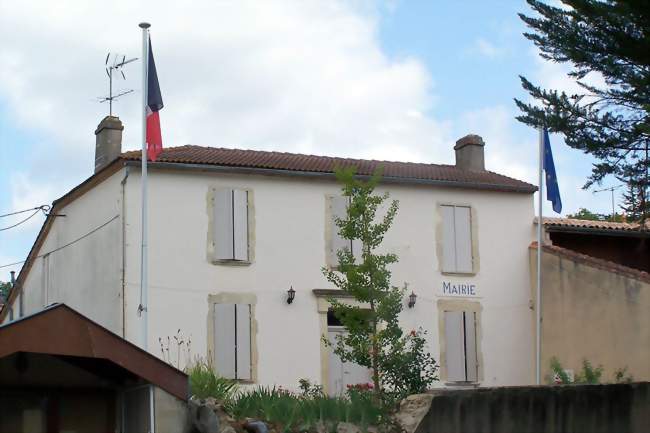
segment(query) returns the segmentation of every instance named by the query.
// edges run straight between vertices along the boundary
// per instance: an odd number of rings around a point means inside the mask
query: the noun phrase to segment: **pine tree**
[[[649,214],[650,212],[649,204],[646,198],[643,190],[640,186],[633,183],[628,183],[628,191],[623,193],[623,202],[620,207],[624,212],[629,223],[630,222],[637,222],[642,220],[644,213]]]
[[[522,87],[537,101],[531,104],[514,99],[523,113],[516,119],[535,128],[546,127],[551,131],[564,134],[566,145],[592,155],[597,160],[585,185],[585,189],[611,175],[626,183],[638,185],[647,194],[650,183],[650,2],[646,0],[561,0],[565,7],[553,7],[536,0],[527,0],[532,9],[538,13],[538,18],[518,14],[533,32],[523,34],[539,48],[541,57],[551,61],[569,64],[572,68],[569,76],[577,81],[582,90],[581,94],[568,95],[564,92],[543,89],[521,76]],[[588,84],[585,79],[591,72],[604,78],[604,86]],[[642,220],[648,217],[647,206],[642,215]]]

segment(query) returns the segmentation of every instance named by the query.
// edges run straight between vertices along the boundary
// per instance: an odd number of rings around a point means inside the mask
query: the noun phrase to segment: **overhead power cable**
[[[0,228],[0,232],[14,228],[26,222],[36,215],[42,209],[36,209],[31,215],[24,219],[12,225],[6,227]],[[44,213],[45,215],[45,211],[43,211]]]
[[[52,249],[52,250],[34,257],[36,258],[40,258],[44,256],[63,249],[72,245],[91,235],[106,226],[113,221],[120,217],[119,213],[113,217],[109,220],[100,225],[83,235],[59,247]],[[8,267],[24,263],[27,261],[25,260],[17,262],[3,265],[0,265],[0,268]]]
[[[47,205],[42,205],[40,206],[35,207],[28,209],[22,210],[0,215],[0,218],[19,214],[24,213],[35,210],[42,210],[45,212],[49,212],[51,206]]]

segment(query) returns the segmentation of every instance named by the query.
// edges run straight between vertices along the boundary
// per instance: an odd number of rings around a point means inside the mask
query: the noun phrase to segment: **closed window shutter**
[[[456,206],[454,209],[454,216],[456,260],[456,272],[466,272],[468,273],[473,271],[472,256],[471,223],[470,208],[466,207]]]
[[[469,311],[464,312],[465,349],[466,369],[466,380],[472,382],[478,381],[478,366],[477,357],[476,334],[476,313]]]
[[[442,222],[442,272],[456,272],[456,256],[455,233],[455,229],[454,206],[441,206]]]
[[[234,304],[214,304],[214,366],[217,373],[223,377],[231,379],[236,379],[236,360],[235,319],[236,309]]]
[[[215,258],[218,260],[230,260],[234,259],[233,226],[233,193],[232,189],[221,189],[214,192],[214,207],[213,230]]]
[[[248,304],[236,304],[236,369],[237,379],[247,380],[251,380],[251,306]]]
[[[338,261],[337,252],[346,248],[351,250],[351,244],[350,240],[344,239],[339,233],[339,228],[336,223],[336,218],[346,219],[347,211],[348,198],[343,196],[329,196],[329,202],[331,219],[329,223],[330,225],[330,249],[328,252],[328,264],[331,266],[338,266]]]
[[[232,201],[233,205],[233,209],[232,213],[233,217],[233,256],[234,260],[248,261],[249,257],[248,252],[248,192],[244,190],[233,190]]]
[[[351,247],[353,255],[357,264],[361,264],[363,260],[363,244],[361,240],[359,239],[353,239],[351,242]]]
[[[446,356],[447,376],[447,381],[466,381],[465,370],[464,336],[463,321],[463,312],[449,311],[444,311],[445,329]]]

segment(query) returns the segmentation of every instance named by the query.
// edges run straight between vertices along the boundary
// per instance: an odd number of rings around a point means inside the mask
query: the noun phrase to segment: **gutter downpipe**
[[[126,340],[126,327],[125,312],[126,308],[125,289],[126,283],[125,279],[126,273],[125,269],[126,267],[126,218],[125,187],[130,172],[130,168],[127,164],[125,167],[125,173],[121,183],[122,207],[121,211],[122,221],[122,268],[121,272],[122,306],[122,337]]]

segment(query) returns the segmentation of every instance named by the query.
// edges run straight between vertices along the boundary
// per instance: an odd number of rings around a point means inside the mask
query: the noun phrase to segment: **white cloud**
[[[23,35],[0,48],[0,89],[20,124],[36,127],[56,141],[56,146],[72,148],[91,160],[94,127],[108,108],[92,100],[106,92],[106,81],[102,65],[105,53],[110,50],[133,56],[140,54],[138,21],[144,16],[151,21],[153,46],[166,107],[161,114],[166,145],[180,145],[188,142],[216,146],[237,146],[371,156],[373,147],[401,142],[405,129],[421,137],[417,145],[429,153],[443,142],[444,128],[430,118],[414,119],[408,113],[428,109],[430,78],[418,60],[389,61],[378,47],[375,20],[340,2],[193,2],[190,6],[177,2],[161,2],[154,8],[119,0],[106,7],[106,3],[60,2],[55,9],[39,2],[4,2],[0,21],[4,41],[12,34]],[[131,94],[116,104],[116,111],[125,121],[125,147],[137,149],[139,134],[139,94]],[[140,90],[139,64],[127,67],[128,82],[116,84]]]
[[[516,122],[513,111],[507,107],[500,105],[469,111],[463,114],[459,123],[469,133],[475,133],[482,136],[486,144],[485,151],[487,169],[493,171],[536,184],[535,173],[535,152],[530,149],[536,149],[535,137],[531,136],[529,140],[523,141],[513,135],[514,126]]]

